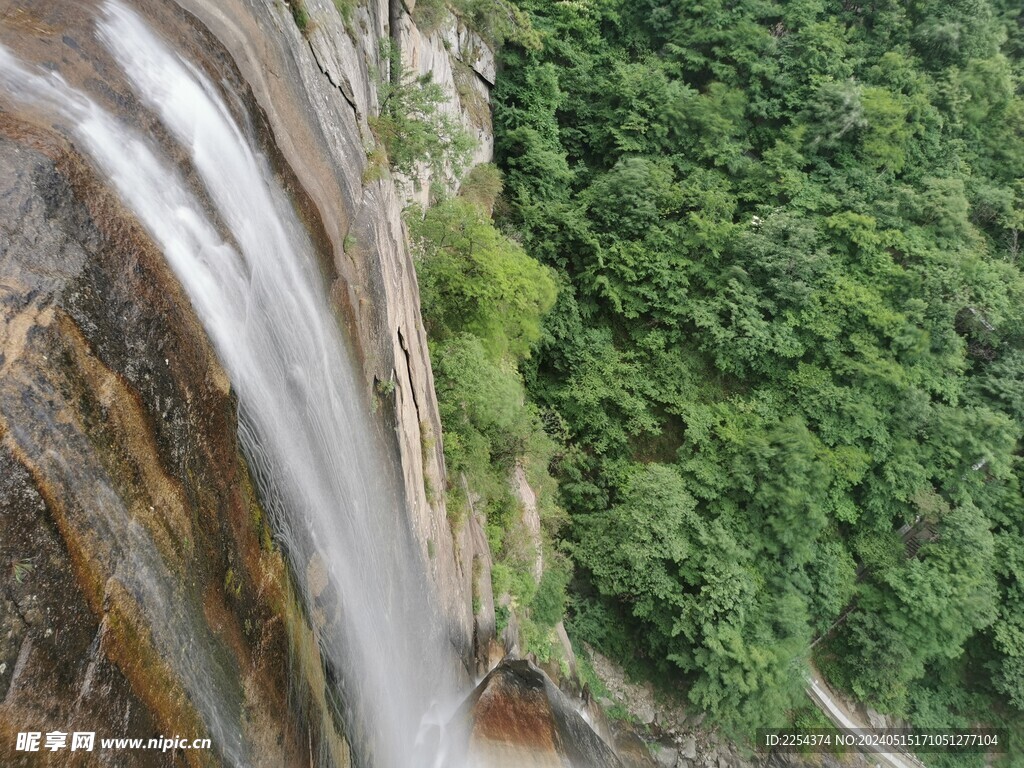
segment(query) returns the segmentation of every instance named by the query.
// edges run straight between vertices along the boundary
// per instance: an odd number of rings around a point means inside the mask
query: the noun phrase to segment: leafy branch
[[[18,584],[22,584],[27,577],[34,569],[34,565],[30,559],[14,559],[11,564],[11,574],[14,580]]]
[[[381,78],[379,85],[380,101],[379,115],[370,119],[370,126],[387,155],[389,165],[393,170],[408,176],[414,176],[418,164],[425,163],[435,178],[449,173],[458,178],[468,163],[475,141],[455,116],[444,111],[443,107],[448,100],[445,90],[428,74],[414,77],[404,70],[399,49],[388,40],[382,46],[384,56],[390,63],[392,76],[387,79]]]

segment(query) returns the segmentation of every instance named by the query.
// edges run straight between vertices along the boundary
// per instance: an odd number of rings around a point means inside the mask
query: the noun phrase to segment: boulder
[[[664,768],[675,768],[678,760],[679,753],[676,749],[663,746],[659,746],[656,751],[656,758],[658,765]]]
[[[694,736],[687,736],[684,740],[681,746],[681,754],[685,759],[692,760],[696,758],[696,742]]]
[[[635,714],[638,720],[643,724],[650,724],[654,722],[656,718],[656,711],[652,701],[641,701],[636,703]]]
[[[526,660],[507,658],[486,676],[465,702],[457,718],[468,722],[467,755],[469,764],[483,764],[491,768],[525,768],[550,766],[556,768],[623,768],[623,764],[576,710],[572,703],[538,667]]]
[[[657,768],[658,764],[652,756],[647,744],[639,737],[631,727],[623,723],[617,723],[613,726],[614,736],[614,750],[625,768]]]

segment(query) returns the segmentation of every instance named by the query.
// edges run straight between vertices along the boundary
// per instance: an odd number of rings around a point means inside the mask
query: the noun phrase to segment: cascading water
[[[138,135],[58,77],[31,71],[0,47],[0,87],[13,98],[34,105],[62,121],[159,245],[190,298],[239,396],[242,444],[260,484],[261,496],[300,583],[327,657],[340,675],[339,691],[362,762],[383,768],[452,764],[428,724],[456,702],[465,674],[435,610],[424,567],[406,520],[400,486],[337,323],[309,238],[267,163],[235,121],[216,89],[197,69],[182,60],[129,9],[110,1],[97,25],[98,35],[125,73],[134,90],[190,159],[191,175],[187,179],[150,138]],[[229,734],[237,715],[203,688],[218,684],[213,676],[197,675],[186,681],[212,734]],[[245,765],[244,749],[221,749],[227,763]],[[181,638],[166,638],[169,647]]]

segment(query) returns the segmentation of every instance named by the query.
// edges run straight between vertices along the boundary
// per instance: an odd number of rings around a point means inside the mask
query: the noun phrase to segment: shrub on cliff
[[[382,57],[389,62],[390,76],[379,81],[380,108],[378,114],[368,119],[371,129],[385,151],[391,168],[407,176],[414,176],[419,163],[426,163],[435,178],[443,178],[448,172],[458,179],[464,169],[476,142],[454,115],[448,113],[442,108],[448,97],[440,84],[434,82],[430,73],[418,77],[410,74],[403,67],[399,50],[389,42],[383,45]]]
[[[411,221],[412,234],[419,245],[418,270],[424,316],[432,339],[443,340],[467,331],[480,339],[493,359],[507,358],[514,361],[527,356],[540,335],[540,319],[554,304],[556,285],[551,270],[528,256],[521,247],[500,233],[482,208],[465,198],[453,198],[433,207],[422,218]]]
[[[558,567],[545,573],[538,587],[532,574],[538,543],[527,533],[511,483],[512,471],[521,463],[537,496],[542,525],[542,549],[553,553],[551,539],[563,517],[554,500],[557,491],[547,469],[557,449],[554,441],[546,434],[539,409],[527,401],[519,365],[528,358],[540,337],[541,318],[553,306],[558,290],[552,273],[494,227],[488,212],[500,191],[500,177],[492,167],[477,170],[463,185],[462,196],[442,202],[409,221],[416,252],[422,311],[428,333],[443,432],[443,442],[449,478],[449,511],[455,520],[462,517],[455,511],[472,499],[475,511],[486,513],[487,534],[496,563],[493,572],[496,595],[508,590],[521,614],[524,645],[546,657],[549,629],[562,618],[569,571],[566,563],[554,556],[544,558]]]

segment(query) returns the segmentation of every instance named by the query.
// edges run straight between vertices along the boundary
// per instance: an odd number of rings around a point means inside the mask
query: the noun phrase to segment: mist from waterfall
[[[205,76],[170,49],[134,12],[110,1],[98,23],[98,36],[121,67],[138,96],[190,158],[190,176],[184,175],[151,138],[139,135],[56,75],[31,71],[0,47],[0,88],[60,119],[158,244],[187,293],[228,374],[239,401],[241,441],[278,539],[292,565],[325,653],[339,674],[338,691],[361,763],[382,768],[450,765],[452,758],[427,745],[439,740],[428,723],[445,721],[461,690],[464,672],[435,607],[420,550],[410,530],[393,457],[374,424],[362,382],[334,315],[310,239],[271,169]],[[215,680],[177,668],[212,733],[231,733],[236,715],[203,690]],[[244,765],[241,750],[224,758]],[[163,629],[157,622],[152,629],[159,643]]]

